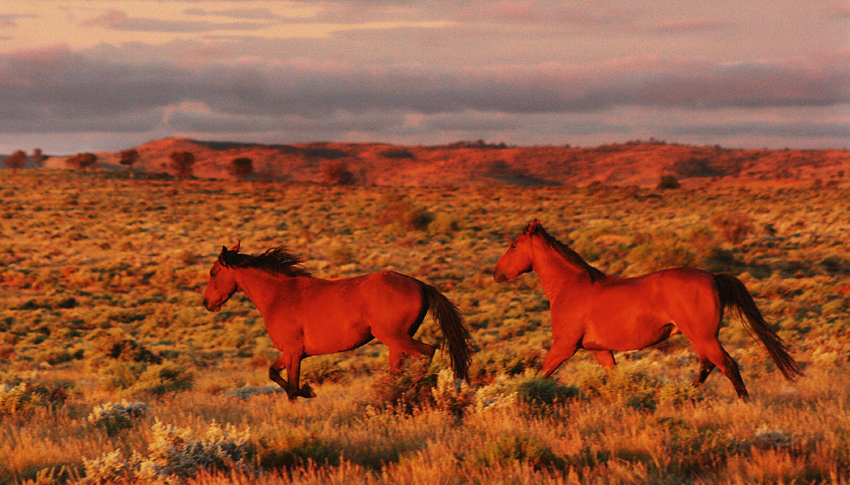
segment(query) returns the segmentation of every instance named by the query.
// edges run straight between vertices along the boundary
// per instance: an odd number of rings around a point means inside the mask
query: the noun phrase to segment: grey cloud
[[[44,50],[0,56],[0,110],[6,117],[0,124],[2,131],[24,130],[41,123],[69,128],[76,119],[89,130],[96,119],[101,124],[113,117],[118,123],[135,113],[153,113],[184,104],[204,106],[210,113],[180,113],[177,119],[189,129],[220,131],[227,120],[248,130],[252,119],[259,123],[272,123],[290,116],[312,119],[333,118],[339,113],[418,113],[429,114],[475,112],[529,114],[598,112],[620,106],[700,109],[799,106],[829,106],[850,102],[850,69],[844,63],[756,62],[730,65],[682,60],[647,59],[645,63],[613,63],[606,65],[548,65],[453,69],[419,66],[373,66],[287,61],[273,67],[259,63],[250,67],[211,62],[200,66],[169,63],[126,64],[96,60],[60,47]]]

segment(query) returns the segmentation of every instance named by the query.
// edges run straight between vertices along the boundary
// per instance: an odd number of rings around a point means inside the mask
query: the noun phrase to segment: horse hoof
[[[315,393],[309,385],[305,385],[301,388],[299,396],[307,398],[312,398],[317,397]]]

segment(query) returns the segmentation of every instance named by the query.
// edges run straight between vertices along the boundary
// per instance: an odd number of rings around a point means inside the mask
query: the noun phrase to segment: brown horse
[[[749,292],[740,280],[728,274],[713,274],[691,268],[673,268],[633,278],[620,278],[607,275],[587,263],[575,252],[547,233],[536,218],[512,244],[495,266],[494,277],[497,282],[504,282],[530,271],[535,271],[550,303],[554,343],[544,359],[542,373],[548,377],[580,348],[593,352],[601,365],[607,369],[613,368],[615,361],[612,351],[637,350],[658,343],[677,333],[683,333],[698,354],[700,369],[693,386],[700,386],[716,365],[729,378],[740,398],[747,399],[748,393],[735,362],[720,344],[718,335],[725,308],[736,307],[747,330],[759,338],[784,376],[791,381],[802,372],[800,366],[789,354],[784,342],[768,327]]]
[[[300,363],[304,357],[341,352],[357,348],[376,338],[389,347],[390,367],[396,371],[400,368],[404,354],[420,354],[430,359],[435,354],[435,348],[413,338],[430,307],[446,339],[452,367],[456,378],[467,379],[470,360],[470,337],[459,310],[435,288],[408,276],[393,272],[383,272],[346,279],[332,280],[313,278],[301,265],[301,260],[278,247],[255,256],[239,254],[239,243],[231,250],[223,247],[218,259],[211,269],[209,282],[204,292],[203,303],[208,310],[217,312],[236,290],[242,290],[263,315],[268,334],[281,355],[269,368],[269,377],[286,391],[289,399],[315,396],[310,386],[299,387]],[[280,372],[285,367],[287,371],[288,382],[281,377]]]

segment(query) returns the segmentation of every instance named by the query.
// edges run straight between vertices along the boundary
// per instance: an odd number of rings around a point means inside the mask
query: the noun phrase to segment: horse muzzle
[[[222,305],[221,303],[215,304],[211,303],[206,299],[204,299],[203,302],[204,307],[209,311],[213,312],[217,312],[221,309]]]
[[[497,268],[495,268],[493,274],[494,280],[498,283],[504,283],[508,281],[509,279],[504,273]]]

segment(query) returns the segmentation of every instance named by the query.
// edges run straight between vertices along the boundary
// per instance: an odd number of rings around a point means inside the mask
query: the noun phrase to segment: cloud
[[[720,32],[729,30],[737,26],[734,23],[721,21],[690,18],[685,19],[669,20],[655,23],[647,28],[647,32],[658,34],[701,34],[711,32]]]
[[[9,28],[17,26],[17,20],[22,19],[37,18],[37,15],[31,14],[0,14],[0,27],[4,27]]]
[[[216,16],[244,20],[269,20],[282,19],[283,17],[279,16],[267,8],[261,7],[256,8],[235,9],[221,10],[207,10],[199,8],[186,9],[183,13],[188,15],[199,16]]]
[[[112,9],[99,16],[84,22],[84,25],[104,27],[108,29],[120,31],[180,33],[243,30],[248,31],[260,29],[266,27],[269,23],[221,22],[194,21],[161,19],[157,18],[131,17],[121,10]]]
[[[238,60],[218,53],[199,63],[179,62],[187,50],[210,45],[194,42],[169,44],[173,56],[151,55],[147,48],[97,49],[83,55],[61,45],[0,55],[0,133],[58,132],[167,133],[199,133],[241,139],[243,135],[309,139],[382,139],[421,143],[483,138],[514,143],[546,143],[560,136],[584,136],[602,143],[620,137],[676,136],[698,138],[698,134],[729,138],[735,133],[802,139],[802,133],[825,139],[848,138],[846,119],[807,122],[818,115],[818,109],[850,105],[850,70],[844,53],[792,60],[765,60],[731,63],[699,59],[646,56],[617,59],[606,63],[472,66],[464,68],[400,64],[377,65],[303,58]],[[769,116],[700,122],[705,113],[729,110],[736,112],[783,108],[812,110],[813,115],[797,121],[772,122]],[[619,119],[611,114],[626,109],[652,112],[651,116]],[[674,120],[664,113],[671,109],[694,113],[693,118]]]

